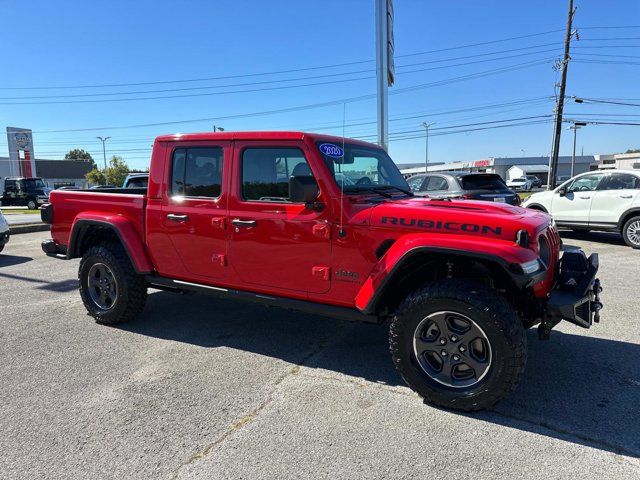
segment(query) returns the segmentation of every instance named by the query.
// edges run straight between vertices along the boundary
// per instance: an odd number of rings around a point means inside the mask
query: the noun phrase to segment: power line
[[[61,129],[36,131],[33,133],[53,133],[74,132],[124,129],[153,127],[205,122],[245,118],[292,112],[325,107],[332,106],[344,103],[351,103],[375,98],[375,94],[367,94],[354,97],[286,108],[241,114],[175,121],[103,127],[95,127],[68,129]],[[390,95],[393,95],[430,87],[443,85],[447,82],[453,83],[473,78],[478,78],[482,77],[530,67],[544,63],[548,63],[548,60],[541,61],[527,62],[509,67],[500,68],[461,77],[455,77],[442,81],[408,87],[390,92]]]
[[[334,64],[299,68],[267,72],[263,72],[221,76],[186,79],[125,83],[97,84],[89,85],[22,87],[0,87],[0,90],[33,90],[56,89],[106,88],[111,87],[137,86],[207,81],[273,75],[340,67],[368,63],[372,63],[376,60],[371,59]],[[430,54],[499,43],[545,35],[562,31],[561,29],[556,29],[542,32],[470,44],[425,51],[399,55],[394,58],[403,58]]]
[[[117,92],[63,95],[47,95],[31,96],[9,97],[0,97],[0,100],[54,99],[61,98],[78,98],[144,94],[217,89],[226,88],[269,84],[331,77],[371,72],[375,70],[369,69],[356,71],[322,75],[299,77],[290,79],[276,80],[212,86],[189,87],[170,89],[150,90],[127,92]],[[407,71],[397,73],[400,75],[469,65],[495,61],[555,51],[555,49],[547,49],[533,52],[529,52],[487,59],[433,67]],[[326,83],[321,83],[298,85],[294,85],[287,87],[277,87],[277,89],[286,88],[296,88],[309,85],[321,85]],[[405,66],[413,66],[452,60],[436,60],[429,62],[423,62]],[[372,76],[342,80],[346,82],[375,78]],[[240,93],[238,92],[220,92],[220,94],[231,93]],[[142,97],[139,99],[146,99],[149,97]],[[31,102],[24,102],[28,104]]]
[[[224,95],[242,93],[250,93],[325,85],[365,80],[375,78],[375,76],[366,76],[347,79],[308,83],[296,85],[281,86],[216,92],[193,93],[187,94],[154,96],[146,97],[106,99],[72,100],[38,101],[16,102],[0,102],[0,105],[37,105],[60,104],[97,103],[127,102],[153,100]],[[499,73],[503,71],[510,71],[514,69],[518,69],[523,66],[546,63],[552,59],[546,58],[499,68],[491,70],[440,81],[428,85],[433,86],[443,85],[464,79],[476,78],[490,74]],[[408,72],[403,72],[403,74],[437,69],[440,67],[432,67],[425,69],[421,69]],[[398,89],[391,93],[396,94],[403,91],[411,91],[406,89]],[[421,86],[407,87],[413,89],[426,88],[426,84]],[[464,64],[452,65],[446,67],[466,65],[479,62],[468,62]],[[71,95],[68,97],[84,96],[88,95],[83,94],[81,95]],[[210,88],[208,87],[196,87],[196,89],[203,88]],[[111,95],[107,93],[98,95]]]

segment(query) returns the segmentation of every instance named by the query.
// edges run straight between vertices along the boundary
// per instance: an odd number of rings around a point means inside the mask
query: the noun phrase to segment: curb
[[[42,223],[34,223],[36,224],[13,225],[9,225],[10,231],[10,235],[14,235],[18,234],[35,232],[42,231],[46,231],[50,230],[50,225]]]

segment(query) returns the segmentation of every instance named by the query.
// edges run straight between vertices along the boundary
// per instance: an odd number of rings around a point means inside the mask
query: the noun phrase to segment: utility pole
[[[112,137],[101,137],[99,136],[95,138],[99,139],[102,143],[103,147],[103,155],[104,165],[105,171],[107,168],[106,154],[105,143],[106,141]]]
[[[435,123],[429,123],[423,122],[422,125],[425,129],[426,130],[425,145],[425,173],[428,173],[428,150],[429,132],[429,128],[433,125],[435,125]]]
[[[554,189],[556,185],[557,168],[562,128],[562,120],[564,103],[566,86],[568,66],[570,59],[570,42],[573,35],[572,26],[572,22],[575,11],[573,4],[573,0],[569,0],[569,6],[563,58],[562,63],[562,73],[559,94],[555,111],[554,140],[553,138],[552,154],[550,162],[548,185],[548,189]]]
[[[393,9],[392,0],[375,0],[376,42],[376,68],[377,90],[377,137],[378,143],[384,150],[388,150],[388,87],[392,85],[394,80],[393,43]]]
[[[577,130],[584,126],[588,124],[585,122],[578,122],[574,121],[572,126],[568,127],[568,129],[573,130],[574,134],[573,143],[573,149],[570,175],[573,177],[574,175],[575,164],[576,150]]]

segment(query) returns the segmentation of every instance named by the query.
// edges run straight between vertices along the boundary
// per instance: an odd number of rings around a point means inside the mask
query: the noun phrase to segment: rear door
[[[589,174],[578,177],[568,184],[565,190],[565,195],[562,196],[555,192],[552,200],[550,212],[556,221],[563,223],[586,226],[589,221],[589,214],[593,197],[600,183],[605,177],[604,173],[599,172],[597,173]]]
[[[163,199],[160,227],[170,241],[183,268],[174,267],[175,271],[162,273],[174,277],[182,277],[180,273],[185,271],[196,280],[200,277],[221,280],[227,279],[227,210],[228,188],[225,188],[231,154],[231,143],[223,141],[192,144],[174,143],[169,149],[168,156],[170,163],[168,185],[168,194]],[[164,262],[170,269],[172,262]]]
[[[612,226],[617,225],[618,221],[624,212],[629,209],[637,198],[640,191],[640,177],[630,173],[616,172],[611,172],[603,180],[593,195],[590,211],[589,220],[589,224],[595,226]]]
[[[288,183],[291,175],[315,175],[308,162],[309,152],[304,144],[292,141],[272,142],[236,142],[234,153],[234,173],[232,181],[234,191],[229,204],[230,236],[230,264],[247,288],[254,286],[285,289],[293,291],[321,293],[326,292],[330,286],[331,251],[329,203],[320,192],[320,200],[327,206],[321,210],[310,209],[303,203],[294,203],[289,200]]]

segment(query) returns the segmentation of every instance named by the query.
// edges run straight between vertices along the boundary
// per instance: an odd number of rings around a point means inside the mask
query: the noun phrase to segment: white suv
[[[579,231],[599,230],[620,232],[628,245],[634,248],[640,248],[640,171],[611,170],[613,171],[594,171],[575,176],[552,191],[547,191],[533,194],[524,202],[522,206],[547,212],[553,216],[557,225]]]

